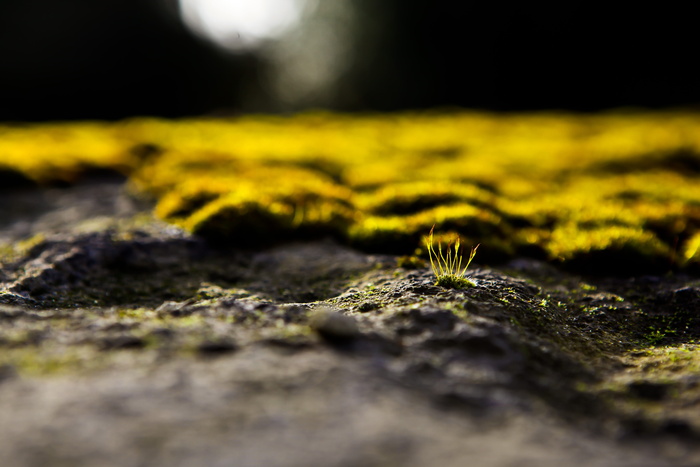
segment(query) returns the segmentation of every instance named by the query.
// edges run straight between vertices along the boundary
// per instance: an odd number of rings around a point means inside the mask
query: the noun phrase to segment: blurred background
[[[700,97],[696,68],[698,40],[690,4],[618,2],[558,1],[337,0],[0,0],[0,121],[34,121],[88,119],[118,119],[139,115],[174,117],[197,115],[232,115],[248,112],[290,112],[313,107],[347,111],[382,111],[456,106],[500,111],[551,109],[590,111],[619,107],[697,107]]]

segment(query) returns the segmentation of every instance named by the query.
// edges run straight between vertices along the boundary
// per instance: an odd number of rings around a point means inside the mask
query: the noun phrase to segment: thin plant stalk
[[[472,248],[468,259],[465,266],[462,269],[463,256],[460,252],[461,240],[458,236],[454,246],[454,252],[453,252],[451,243],[447,245],[446,249],[443,253],[441,242],[438,242],[437,253],[434,247],[434,227],[433,225],[426,240],[426,245],[432,270],[436,276],[436,284],[456,288],[462,288],[470,285],[474,285],[472,281],[464,277],[468,268],[475,256],[479,245]]]

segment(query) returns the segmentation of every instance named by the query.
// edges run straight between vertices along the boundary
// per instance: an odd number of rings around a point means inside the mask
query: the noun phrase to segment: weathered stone
[[[530,259],[514,260],[502,269],[483,265],[469,273],[477,285],[461,291],[438,287],[429,269],[396,270],[394,258],[367,255],[330,241],[289,244],[258,252],[211,245],[153,221],[137,228],[75,232],[67,225],[45,235],[0,268],[0,450],[12,465],[89,465],[109,459],[109,466],[266,465],[463,465],[476,458],[491,466],[522,463],[525,452],[541,465],[693,465],[700,462],[697,367],[700,360],[697,276],[581,277]],[[309,439],[323,440],[307,450]]]

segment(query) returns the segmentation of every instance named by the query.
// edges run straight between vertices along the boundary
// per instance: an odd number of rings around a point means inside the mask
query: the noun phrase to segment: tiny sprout
[[[453,248],[452,242],[448,243],[445,253],[443,255],[442,245],[438,241],[437,253],[434,248],[434,224],[428,236],[425,241],[429,256],[431,267],[436,277],[435,284],[443,287],[459,289],[474,286],[474,282],[464,277],[469,266],[476,254],[479,244],[472,248],[466,265],[462,269],[462,255],[460,251],[461,242],[458,236]]]

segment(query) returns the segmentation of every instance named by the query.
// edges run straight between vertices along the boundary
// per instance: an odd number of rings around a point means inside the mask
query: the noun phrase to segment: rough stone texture
[[[0,465],[27,466],[296,466],[561,465],[638,466],[693,465],[700,463],[700,358],[698,314],[700,279],[692,276],[580,277],[534,260],[518,259],[499,265],[475,265],[470,275],[476,286],[459,291],[436,286],[428,268],[400,269],[394,256],[367,255],[329,241],[288,244],[257,252],[211,245],[147,218],[116,182],[65,188],[54,193],[50,206],[35,207],[45,197],[34,191],[0,193],[3,207],[23,196],[31,207],[3,217],[0,238],[16,243],[0,264]],[[42,234],[25,247],[17,246],[19,238]],[[117,215],[108,214],[119,202],[125,208]],[[87,200],[74,211],[76,197]]]

